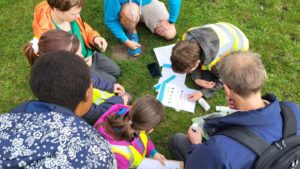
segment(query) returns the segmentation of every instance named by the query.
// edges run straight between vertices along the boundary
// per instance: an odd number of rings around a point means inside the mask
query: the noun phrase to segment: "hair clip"
[[[39,46],[38,45],[39,39],[35,37],[29,42],[32,43],[32,48],[35,54],[38,55],[39,50]]]

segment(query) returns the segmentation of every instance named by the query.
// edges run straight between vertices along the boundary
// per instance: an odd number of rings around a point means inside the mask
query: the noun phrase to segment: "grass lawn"
[[[140,36],[141,43],[145,46],[145,51],[143,55],[140,59],[133,61],[134,60],[116,61],[122,67],[122,75],[119,82],[124,85],[127,91],[131,93],[134,99],[144,95],[151,95],[156,96],[153,85],[157,83],[158,79],[153,79],[148,72],[146,65],[152,62],[156,61],[153,50],[154,47],[162,46],[176,42],[187,28],[200,25],[222,21],[229,22],[239,27],[245,33],[249,40],[251,49],[261,54],[263,61],[268,73],[268,80],[263,92],[272,92],[276,94],[280,100],[289,100],[300,104],[300,1],[296,0],[283,1],[277,0],[252,0],[248,1],[236,0],[213,0],[209,1],[191,0],[183,0],[181,8],[181,14],[176,24],[178,35],[176,39],[172,41],[166,41],[154,35],[143,25],[139,25],[138,29]],[[0,38],[0,70],[0,112],[4,113],[15,106],[27,100],[34,99],[30,91],[27,81],[30,69],[29,65],[22,52],[23,45],[33,38],[31,24],[33,16],[33,8],[41,0],[20,0],[14,1],[0,0],[0,21],[1,25]],[[198,104],[194,114],[183,112],[176,112],[175,110],[167,108],[165,121],[159,126],[151,136],[159,151],[170,157],[170,155],[167,148],[170,136],[177,132],[186,132],[191,122],[191,118],[205,114],[205,113]],[[110,45],[116,44],[120,43],[103,24],[103,0],[86,0],[82,15],[83,19],[104,36]],[[225,105],[224,93],[220,90],[215,97],[208,101],[213,109],[209,112],[213,112],[216,105]],[[106,55],[110,56],[111,52],[111,46],[109,46]]]

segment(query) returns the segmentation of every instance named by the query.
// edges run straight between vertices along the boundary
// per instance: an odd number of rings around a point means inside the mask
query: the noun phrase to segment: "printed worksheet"
[[[173,72],[171,68],[169,67],[162,67],[162,72],[161,70],[162,78],[161,76],[158,82],[154,87],[157,92],[159,92],[160,87],[162,82],[166,80],[170,77],[174,75],[175,75],[175,78],[171,81],[169,83],[177,84],[177,86],[181,87],[185,86],[184,83],[185,85],[186,74],[181,74]]]
[[[185,87],[179,87],[176,85],[171,83],[167,83],[159,92],[159,96],[162,95],[159,99],[163,105],[174,108],[177,111],[183,110],[186,111],[193,113],[194,113],[195,107],[195,102],[189,101],[188,99],[188,95],[194,92],[196,92],[196,90],[190,89],[184,86]]]
[[[176,45],[174,44],[166,46],[155,48],[154,47],[154,52],[156,56],[158,62],[161,67],[164,65],[162,64],[171,64],[170,58],[171,56],[172,48]]]
[[[165,165],[163,165],[157,160],[148,158],[144,158],[140,165],[139,165],[137,169],[183,169],[183,162],[180,161],[168,160],[165,161]]]
[[[187,88],[185,84],[186,76],[186,74],[181,74],[173,72],[170,59],[172,50],[175,44],[164,46],[162,47],[154,48],[154,51],[159,64],[162,68],[161,72],[162,76],[156,85],[154,85],[155,91],[159,92],[158,93],[157,98],[164,106],[171,107],[178,111],[182,110],[194,113],[196,103],[188,100],[188,95],[192,93],[196,92],[196,90]]]

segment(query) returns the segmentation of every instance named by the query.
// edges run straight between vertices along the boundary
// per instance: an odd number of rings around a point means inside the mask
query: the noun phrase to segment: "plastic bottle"
[[[210,109],[210,105],[204,100],[206,99],[200,98],[198,101],[198,102],[206,112],[207,111]]]

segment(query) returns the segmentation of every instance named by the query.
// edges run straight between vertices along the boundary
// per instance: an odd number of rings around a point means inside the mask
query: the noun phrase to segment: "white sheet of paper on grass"
[[[182,169],[183,167],[181,162],[179,161],[167,160],[165,161],[165,165],[163,165],[157,160],[148,158],[144,158],[140,165],[139,165],[137,169]]]
[[[163,104],[168,107],[171,107],[178,111],[182,110],[186,111],[191,112],[193,113],[195,109],[195,102],[192,102],[187,99],[187,95],[197,91],[196,90],[187,88],[185,84],[186,76],[186,74],[181,74],[173,72],[170,59],[172,50],[175,44],[170,45],[154,48],[154,51],[158,62],[162,69],[161,73],[162,75],[156,85],[154,85],[155,90],[158,92],[157,99]],[[172,80],[169,79],[171,78]],[[174,90],[173,92],[171,91]]]
[[[194,102],[188,100],[188,95],[192,93],[196,92],[196,90],[190,89],[185,86],[180,86],[180,87],[175,84],[171,83],[167,83],[164,89],[164,91],[162,90],[158,91],[160,92],[164,92],[163,98],[162,100],[162,104],[168,107],[172,107],[173,108],[177,111],[183,110],[189,112],[194,113],[195,107],[195,102]]]
[[[164,64],[171,64],[170,58],[171,56],[172,48],[176,45],[174,44],[170,45],[169,45],[161,47],[154,48],[154,52],[156,56],[158,62],[161,68],[163,65]]]
[[[184,83],[185,85],[186,74],[181,74],[173,72],[171,68],[162,67],[162,72],[161,70],[162,78],[161,76],[158,82],[155,86],[162,83],[165,80],[174,75],[177,77],[169,83],[177,84],[177,86],[181,87],[185,86]],[[158,92],[159,91],[159,87],[156,91]]]

